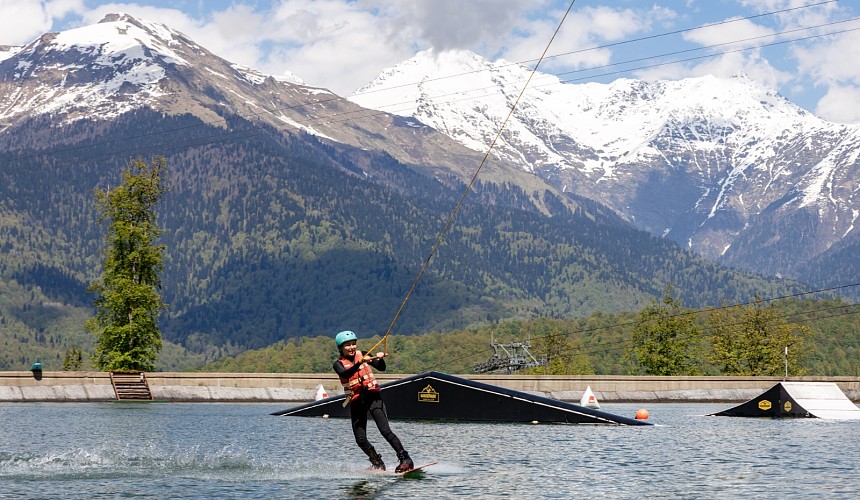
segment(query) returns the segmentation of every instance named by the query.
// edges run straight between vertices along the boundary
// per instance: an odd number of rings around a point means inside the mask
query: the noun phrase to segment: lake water
[[[424,499],[447,498],[767,498],[860,498],[860,421],[772,420],[704,416],[734,404],[604,404],[601,410],[632,417],[640,406],[648,409],[653,427],[453,423],[394,421],[392,425],[416,462],[439,461],[419,479],[369,472],[366,458],[355,445],[347,420],[270,416],[289,405],[132,403],[0,403],[0,498],[325,498]],[[396,465],[394,454],[372,426],[368,434],[391,468]]]

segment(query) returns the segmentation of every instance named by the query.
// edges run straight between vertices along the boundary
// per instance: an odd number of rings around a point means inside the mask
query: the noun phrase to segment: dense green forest
[[[290,135],[231,117],[226,129],[201,125],[198,119],[138,111],[109,124],[84,122],[46,139],[44,123],[37,121],[16,131],[16,139],[0,135],[0,252],[0,343],[0,369],[25,369],[38,357],[48,368],[62,364],[69,349],[90,350],[92,341],[83,328],[93,300],[84,293],[101,268],[103,229],[97,221],[92,190],[117,184],[128,155],[164,154],[171,174],[158,212],[165,252],[162,293],[168,308],[159,323],[165,342],[158,369],[188,369],[250,350],[271,349],[349,328],[359,332],[384,332],[465,186],[458,179],[432,176],[381,153],[325,144],[312,136]],[[472,189],[394,330],[405,337],[469,332],[473,325],[495,325],[546,317],[578,323],[638,310],[671,282],[689,308],[744,302],[754,296],[779,297],[810,289],[794,282],[770,279],[717,266],[668,241],[637,231],[596,202],[548,191],[529,192],[514,184],[479,182]],[[591,364],[624,372],[617,352]],[[174,130],[169,144],[155,135],[139,136],[138,129]],[[570,335],[585,346],[605,341]],[[43,150],[21,149],[41,138]],[[613,334],[616,326],[601,334],[619,341]]]

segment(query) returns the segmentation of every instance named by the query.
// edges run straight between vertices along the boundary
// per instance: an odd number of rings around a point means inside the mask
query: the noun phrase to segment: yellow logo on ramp
[[[790,412],[792,408],[792,405],[790,401],[786,401],[784,404],[784,409],[786,412]]]
[[[418,392],[418,402],[432,403],[436,403],[440,402],[440,395],[432,386],[428,384],[425,388]]]
[[[767,410],[771,409],[772,405],[770,401],[768,400],[761,400],[758,404],[759,409],[763,411],[767,411]]]

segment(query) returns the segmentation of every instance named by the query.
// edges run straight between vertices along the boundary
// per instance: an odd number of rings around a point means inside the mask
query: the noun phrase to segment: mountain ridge
[[[611,83],[566,84],[554,76],[537,73],[493,151],[495,155],[538,175],[551,184],[605,204],[639,228],[669,238],[715,261],[758,272],[804,278],[794,273],[802,263],[822,253],[854,229],[860,198],[853,188],[860,176],[860,126],[827,123],[741,74],[727,80],[707,76],[674,81],[617,80]],[[504,61],[490,62],[466,50],[437,53],[429,50],[383,72],[378,79],[355,92],[349,99],[363,106],[409,116],[440,130],[469,148],[485,148],[532,70]],[[814,237],[784,248],[769,244],[791,236],[791,225],[779,222],[805,218],[804,212],[815,217]],[[399,103],[391,108],[382,97],[389,87]],[[476,82],[467,90],[453,91],[457,80]],[[746,241],[759,241],[759,248],[752,248]]]

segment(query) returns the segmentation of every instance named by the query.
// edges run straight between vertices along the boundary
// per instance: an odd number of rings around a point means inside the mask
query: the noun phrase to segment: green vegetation
[[[660,300],[655,299],[640,311],[637,324],[633,332],[633,349],[636,359],[648,375],[698,375],[700,368],[696,365],[700,358],[699,351],[702,333],[700,327],[693,322],[693,316],[681,309],[681,301],[672,296],[673,291],[671,286],[667,286]]]
[[[694,310],[678,308],[680,301],[668,294],[647,306],[638,313],[594,314],[578,320],[560,320],[541,318],[530,321],[507,321],[443,333],[416,335],[392,334],[388,340],[388,371],[395,373],[418,373],[431,370],[453,373],[471,373],[474,366],[492,356],[491,338],[498,342],[529,342],[535,357],[548,359],[547,366],[522,372],[534,374],[653,374],[660,365],[644,364],[638,358],[634,336],[651,328],[658,333],[665,333],[664,327],[677,323],[695,342],[680,344],[670,335],[666,340],[673,348],[670,367],[683,366],[682,374],[782,375],[785,342],[795,342],[789,346],[789,374],[860,376],[860,305],[834,300],[783,300],[764,308],[759,299],[750,304],[726,308]],[[331,337],[320,336],[286,341],[204,365],[199,371],[321,373],[330,371],[337,352]],[[739,371],[725,364],[716,353],[720,349],[746,361],[754,351],[769,363],[754,371]],[[724,328],[733,328],[735,338],[770,338],[767,342],[747,342],[734,347],[724,346]],[[367,349],[380,340],[379,336],[365,338],[359,333],[359,348]],[[804,338],[815,350],[804,349],[798,342]]]
[[[155,243],[160,233],[156,219],[156,205],[166,189],[163,179],[167,161],[162,157],[155,157],[148,166],[142,159],[132,160],[123,175],[123,183],[111,190],[95,190],[97,205],[101,214],[100,221],[109,221],[106,242],[104,270],[101,280],[92,284],[89,289],[97,295],[95,301],[96,316],[86,322],[87,328],[97,337],[94,364],[102,371],[132,370],[153,371],[163,341],[156,321],[163,305],[158,289],[161,283],[159,275],[163,267],[164,247]],[[80,367],[79,357],[72,352],[73,363]]]
[[[807,355],[812,346],[808,342],[812,332],[808,325],[789,323],[785,318],[781,317],[775,305],[766,306],[762,299],[757,296],[753,302],[745,306],[725,306],[709,313],[708,322],[712,331],[712,341],[713,351],[710,359],[721,368],[722,373],[733,375],[780,375],[787,371],[789,375],[803,375],[806,370],[801,363],[802,358]]]

